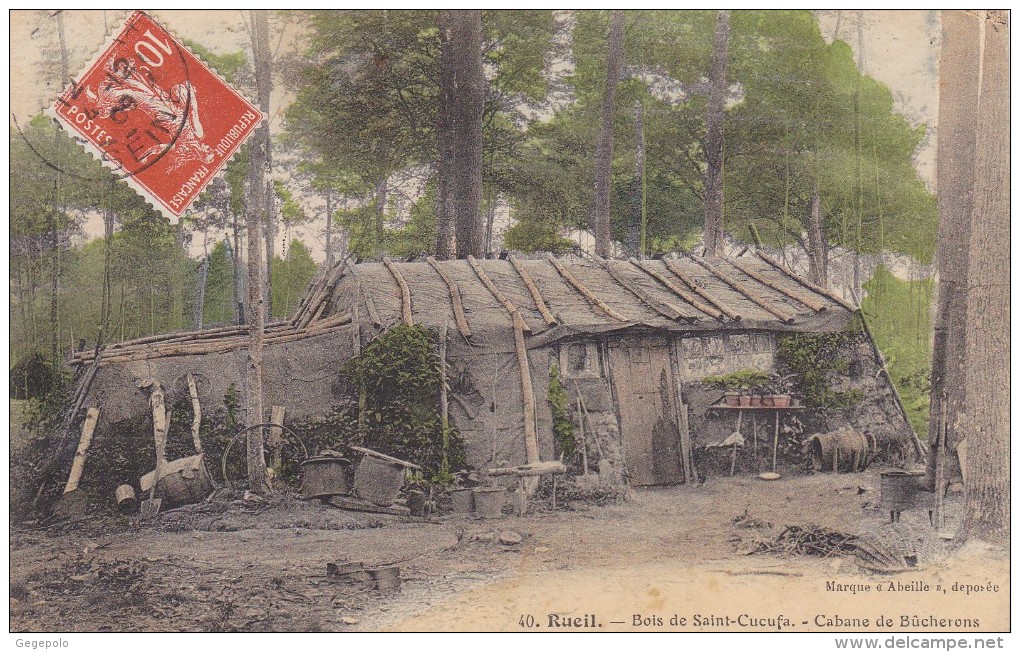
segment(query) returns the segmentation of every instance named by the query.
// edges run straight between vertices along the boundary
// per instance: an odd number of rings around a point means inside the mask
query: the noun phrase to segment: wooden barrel
[[[807,441],[813,469],[817,471],[855,472],[865,470],[872,460],[876,451],[876,442],[873,436],[860,433],[850,429],[843,429],[836,432],[813,435]]]

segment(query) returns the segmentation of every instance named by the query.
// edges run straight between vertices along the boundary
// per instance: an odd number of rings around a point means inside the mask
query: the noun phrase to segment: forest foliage
[[[861,254],[902,254],[925,266],[933,260],[936,231],[935,201],[914,168],[914,156],[926,138],[925,125],[913,126],[895,110],[890,88],[861,72],[847,42],[823,34],[809,11],[735,11],[731,23],[723,164],[724,230],[734,239],[752,244],[752,226],[766,245],[806,247],[806,223],[817,191],[829,246]],[[241,239],[247,155],[243,149],[180,224],[171,225],[43,116],[11,127],[11,365],[37,354],[58,359],[77,347],[194,327],[199,281],[203,278],[202,324],[208,326],[233,322],[243,274]],[[355,257],[409,257],[436,252],[436,136],[440,42],[437,11],[312,11],[299,14],[306,47],[300,56],[275,62],[282,87],[295,96],[285,111],[283,130],[273,132],[275,195],[280,220],[284,225],[323,220],[307,207],[310,194],[330,195],[332,210],[326,219]],[[606,75],[609,11],[483,11],[483,60],[487,84],[483,114],[482,201],[489,251],[495,250],[494,217],[508,211],[512,223],[502,245],[521,251],[565,251],[573,247],[565,232],[588,227],[594,196],[594,156]],[[611,186],[612,236],[624,243],[635,228],[645,228],[646,255],[690,248],[699,240],[704,211],[706,78],[712,55],[715,11],[624,11],[624,69],[615,100]],[[930,348],[930,281],[903,282],[882,266],[864,286],[866,314],[919,430]],[[294,240],[272,261],[269,287],[273,317],[287,317],[317,269],[312,243]],[[250,93],[254,75],[246,52],[220,53],[189,43],[227,79]],[[644,146],[644,174],[637,178],[638,142]],[[188,254],[201,241],[206,266]],[[113,221],[109,242],[102,237],[103,220]],[[639,106],[643,117],[640,135],[634,120]]]

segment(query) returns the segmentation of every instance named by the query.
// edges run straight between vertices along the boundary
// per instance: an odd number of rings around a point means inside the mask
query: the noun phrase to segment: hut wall
[[[149,414],[148,393],[137,387],[138,382],[152,378],[163,386],[169,404],[188,396],[187,373],[194,375],[204,413],[209,414],[224,406],[224,399],[232,387],[242,399],[244,395],[244,382],[247,353],[244,348],[227,352],[168,357],[113,364],[99,368],[86,405],[101,408],[96,437],[102,437],[115,423],[132,421]],[[311,336],[307,339],[266,346],[263,359],[265,420],[272,405],[286,406],[288,420],[319,416],[328,412],[337,400],[336,376],[340,365],[351,357],[353,348],[350,331],[346,328],[332,333]]]

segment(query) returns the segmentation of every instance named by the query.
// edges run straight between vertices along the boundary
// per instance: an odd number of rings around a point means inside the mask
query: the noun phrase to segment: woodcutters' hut
[[[640,485],[675,483],[695,478],[692,450],[721,443],[734,429],[736,414],[711,407],[723,394],[699,383],[704,377],[750,369],[773,370],[778,336],[793,333],[813,334],[842,332],[855,316],[855,306],[796,276],[763,254],[750,253],[740,257],[594,261],[555,257],[441,261],[340,264],[312,283],[293,320],[268,327],[264,359],[265,405],[286,405],[288,420],[326,414],[337,401],[334,379],[339,366],[386,329],[403,322],[447,331],[446,357],[450,391],[450,419],[464,439],[468,463],[477,469],[556,459],[548,390],[554,363],[569,394],[573,419],[585,430],[588,453],[601,474]],[[148,397],[136,384],[150,378],[169,388],[180,385],[188,373],[201,378],[202,404],[221,404],[231,385],[243,397],[246,328],[232,327],[124,342],[78,356],[73,361],[88,386],[80,405],[101,407],[99,431],[148,411]],[[914,437],[870,337],[863,335],[852,346],[843,385],[856,388],[864,400],[837,415],[845,424],[909,451]],[[772,447],[773,432],[762,430],[764,446]]]

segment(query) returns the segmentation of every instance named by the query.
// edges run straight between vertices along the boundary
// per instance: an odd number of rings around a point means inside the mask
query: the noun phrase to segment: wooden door
[[[674,390],[669,361],[669,347],[664,343],[660,346],[625,342],[610,346],[611,371],[618,398],[625,463],[630,483],[637,486],[676,484],[683,480],[681,465],[680,442],[673,404]]]

